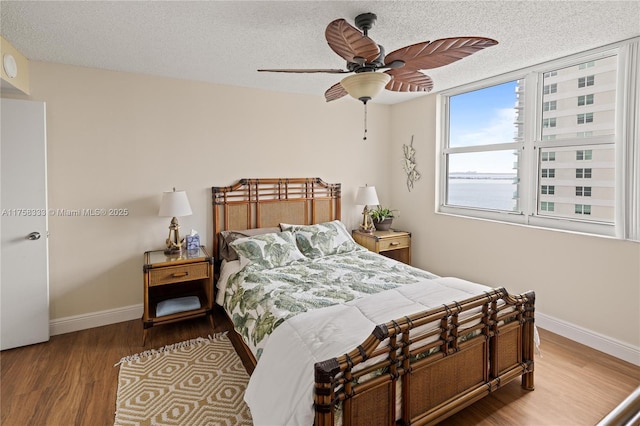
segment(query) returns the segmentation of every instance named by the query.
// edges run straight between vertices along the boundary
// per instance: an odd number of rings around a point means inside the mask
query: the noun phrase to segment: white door
[[[46,171],[46,137],[45,104],[40,102],[6,99],[1,99],[0,112],[0,141],[1,179],[0,206],[1,216],[0,239],[0,349],[2,350],[49,340],[49,308]]]

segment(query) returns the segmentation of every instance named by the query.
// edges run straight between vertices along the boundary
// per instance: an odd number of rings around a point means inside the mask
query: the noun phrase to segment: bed
[[[534,389],[534,292],[511,296],[504,288],[493,288],[452,277],[440,277],[369,251],[357,245],[340,220],[341,187],[318,178],[275,178],[271,179],[242,179],[227,187],[213,187],[213,251],[219,270],[216,299],[235,325],[231,337],[242,358],[249,360],[250,381],[245,396],[256,424],[370,425],[375,424],[435,424],[513,380],[520,377],[523,389]]]

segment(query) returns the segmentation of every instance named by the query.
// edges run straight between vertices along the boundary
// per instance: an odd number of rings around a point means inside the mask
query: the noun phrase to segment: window
[[[591,178],[592,176],[592,169],[590,168],[579,168],[577,169],[576,170],[576,178],[578,179],[587,178]]]
[[[640,240],[640,187],[633,177],[640,174],[640,159],[634,152],[640,113],[640,98],[633,85],[640,79],[640,68],[636,66],[635,56],[640,48],[640,36],[630,40],[440,92],[441,106],[438,110],[441,139],[437,195],[439,212],[535,226],[576,231]]]
[[[578,79],[578,88],[583,88],[589,86],[593,86],[595,83],[595,77],[593,74],[592,76],[582,77]]]
[[[550,202],[542,201],[540,204],[540,210],[542,211],[553,212],[555,209],[555,204],[554,202]]]
[[[591,207],[590,205],[576,204],[575,207],[575,214],[588,215],[592,214],[591,213]]]
[[[517,93],[517,88],[524,83],[516,80],[449,97],[449,127],[447,157],[446,196],[445,205],[486,210],[518,211],[518,197],[513,194],[517,193],[519,176],[517,165],[521,142],[518,142],[518,131],[520,126],[516,110],[513,106],[517,102],[524,102],[524,96]],[[492,99],[492,108],[483,108],[484,99]],[[469,119],[471,112],[475,116],[474,120]]]
[[[591,187],[585,186],[586,187],[581,186],[577,186],[575,192],[576,196],[580,196],[589,197],[591,196]]]
[[[582,114],[578,114],[577,117],[577,124],[581,124],[592,123],[593,121],[593,113],[586,113]]]
[[[580,96],[578,98],[578,106],[592,105],[594,102],[594,95],[592,94],[588,94],[590,95],[586,95]]]
[[[577,150],[576,153],[576,160],[580,161],[583,160],[592,160],[593,155],[593,151],[591,150]]]
[[[544,178],[555,178],[555,169],[542,169],[541,172],[541,177]]]

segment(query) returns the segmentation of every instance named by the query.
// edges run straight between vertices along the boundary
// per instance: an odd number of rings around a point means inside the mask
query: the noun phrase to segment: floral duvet
[[[258,359],[261,355],[268,337],[273,330],[289,318],[301,313],[329,306],[341,304],[376,293],[436,277],[432,274],[387,258],[358,246],[349,252],[310,258],[297,259],[283,266],[269,268],[257,263],[249,263],[235,273],[229,276],[224,293],[224,308],[230,316],[237,332],[243,336],[246,343]]]

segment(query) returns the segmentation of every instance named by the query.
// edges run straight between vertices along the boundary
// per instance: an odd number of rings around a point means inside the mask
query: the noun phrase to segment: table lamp
[[[369,214],[368,205],[378,205],[379,202],[376,191],[374,186],[366,186],[362,187],[359,187],[357,192],[356,199],[356,205],[364,205],[363,214],[363,221],[360,227],[360,231],[369,233],[373,232],[375,228]]]
[[[176,191],[174,187],[172,191],[163,192],[163,195],[158,215],[165,217],[172,217],[169,228],[169,236],[166,241],[166,247],[165,254],[173,254],[181,252],[182,247],[184,243],[184,239],[180,240],[179,230],[180,226],[176,217],[192,215],[192,211],[185,191]]]

